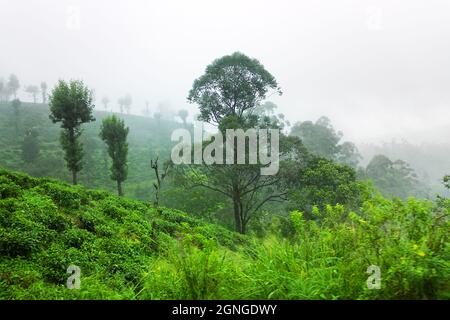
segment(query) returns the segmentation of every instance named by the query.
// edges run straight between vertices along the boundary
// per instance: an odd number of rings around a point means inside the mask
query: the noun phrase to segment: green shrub
[[[102,201],[100,205],[100,210],[107,216],[111,218],[116,220],[121,221],[126,217],[128,213],[127,209],[122,208],[118,203],[110,198],[107,199]]]
[[[87,201],[86,197],[82,193],[78,187],[74,186],[70,186],[59,183],[51,182],[47,182],[39,187],[39,192],[43,193],[47,195],[51,198],[58,207],[66,209],[76,209],[80,208],[81,204]]]
[[[0,176],[0,199],[11,198],[16,198],[21,194],[21,190],[20,186],[16,185],[12,180],[7,177],[3,176]]]
[[[360,208],[354,210],[338,204],[312,207],[308,214],[318,218],[313,220],[302,211],[293,211],[290,216],[273,218],[261,238],[239,235],[216,225],[209,224],[179,211],[163,208],[159,210],[140,202],[88,191],[51,181],[34,179],[0,170],[0,185],[16,185],[20,189],[7,193],[9,197],[0,199],[0,299],[286,299],[450,299],[450,248],[448,239],[450,204],[449,199],[439,199],[435,202],[413,199],[403,200],[388,200],[377,195],[365,201]],[[69,274],[65,272],[70,265],[80,266],[82,273],[81,290],[68,290],[65,286]],[[367,268],[371,265],[379,266],[381,271],[381,288],[373,291],[367,288]]]
[[[47,250],[40,253],[37,258],[40,265],[44,267],[41,271],[45,279],[51,283],[65,285],[68,277],[71,275],[67,273],[67,269],[71,264],[80,267],[82,274],[88,273],[91,269],[90,260],[83,251],[72,247],[68,248],[59,243],[53,243]]]
[[[39,239],[35,237],[35,233],[31,231],[10,230],[2,228],[0,228],[0,254],[3,255],[13,257],[20,256],[25,257],[30,256],[32,252],[36,251],[40,243]]]
[[[73,247],[79,249],[80,249],[84,242],[93,241],[94,237],[89,231],[82,229],[74,228],[70,228],[64,232],[63,237],[64,244],[68,247]]]
[[[41,223],[33,221],[30,218],[24,211],[17,211],[8,214],[7,222],[3,221],[5,227],[1,227],[0,240],[0,254],[13,257],[20,256],[28,257],[33,253],[40,250],[53,241],[56,235],[54,231],[47,228]]]
[[[19,205],[17,206],[17,210],[23,211],[30,220],[35,221],[41,223],[50,229],[58,231],[62,231],[68,226],[69,222],[58,210],[58,209],[50,198],[43,195],[37,194],[34,190],[32,191],[27,191],[23,194],[23,198]]]
[[[78,221],[78,226],[81,228],[94,233],[99,226],[106,224],[106,222],[103,217],[94,211],[90,209],[87,209],[87,210],[79,213],[77,217]]]

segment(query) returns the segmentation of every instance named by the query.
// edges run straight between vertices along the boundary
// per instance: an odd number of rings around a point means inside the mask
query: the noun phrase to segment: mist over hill
[[[148,1],[144,0],[0,1],[2,49],[0,53],[0,300],[48,299],[53,300],[86,299],[173,300],[172,316],[179,315],[185,300],[405,300],[450,300],[450,89],[450,2],[446,0],[345,0],[341,1],[247,0]],[[246,304],[231,302],[228,307],[242,311]]]

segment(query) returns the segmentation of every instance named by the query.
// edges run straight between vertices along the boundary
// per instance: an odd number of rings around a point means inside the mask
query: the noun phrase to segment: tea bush
[[[378,195],[369,196],[359,208],[327,204],[312,208],[308,214],[294,209],[289,217],[272,217],[266,225],[260,238],[240,235],[177,210],[161,207],[157,209],[147,203],[113,196],[101,191],[88,190],[45,179],[37,179],[0,169],[0,299],[450,299],[450,250],[448,237],[450,206],[448,198],[435,201],[411,199],[405,201],[397,199],[388,200]],[[79,290],[71,290],[66,287],[67,269],[71,264],[81,268],[81,286]],[[381,289],[368,289],[368,266],[380,267],[381,277]]]

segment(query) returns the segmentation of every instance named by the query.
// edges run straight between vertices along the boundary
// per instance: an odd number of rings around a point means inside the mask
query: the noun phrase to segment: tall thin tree
[[[128,147],[127,138],[129,132],[129,128],[125,126],[124,121],[113,115],[103,119],[100,132],[100,137],[106,144],[108,153],[112,160],[111,173],[111,179],[117,182],[118,195],[123,196],[122,182],[126,180],[128,171],[127,162]]]
[[[73,80],[68,83],[61,79],[53,89],[49,98],[50,114],[50,119],[55,123],[60,122],[62,130],[60,140],[62,147],[65,152],[65,158],[68,169],[72,172],[72,180],[73,184],[77,184],[77,174],[82,168],[83,149],[82,144],[79,140],[82,132],[81,125],[88,122],[96,121],[92,114],[94,108],[92,91],[81,81]]]
[[[42,103],[47,103],[47,83],[45,82],[41,82],[40,86],[41,90],[42,98]]]

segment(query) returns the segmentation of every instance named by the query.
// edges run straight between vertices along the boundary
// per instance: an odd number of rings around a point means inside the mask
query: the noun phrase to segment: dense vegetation
[[[444,200],[434,203],[424,200],[392,201],[376,196],[364,202],[359,213],[348,211],[341,205],[327,206],[322,210],[315,208],[313,212],[319,220],[306,219],[300,211],[293,211],[288,219],[274,217],[263,240],[228,231],[216,225],[208,224],[179,211],[166,208],[157,209],[145,203],[115,196],[108,193],[65,184],[54,180],[32,178],[27,175],[0,170],[0,298],[5,299],[282,299],[372,299],[409,298],[416,299],[449,298],[450,249],[448,243],[450,200]],[[380,290],[367,290],[368,265],[381,266],[382,285]],[[81,268],[81,286],[79,290],[68,290],[65,285],[69,275],[66,271],[70,264]]]
[[[217,128],[216,132],[206,133],[202,142],[179,142],[185,162],[175,162],[171,135],[175,129],[183,128],[181,138],[195,129],[187,120],[188,112],[183,109],[176,114],[180,121],[159,111],[150,117],[147,103],[144,117],[129,115],[132,101],[130,93],[118,99],[121,115],[110,115],[107,96],[101,99],[106,112],[94,111],[93,91],[81,81],[59,81],[48,97],[43,93],[43,104],[36,104],[38,87],[26,89],[33,94],[33,104],[22,102],[14,96],[20,86],[17,77],[10,76],[0,104],[0,149],[0,212],[0,299],[88,299],[396,299],[448,299],[450,290],[450,251],[448,238],[450,202],[444,195],[435,196],[407,162],[376,154],[366,166],[361,165],[361,154],[351,141],[341,141],[342,133],[335,130],[328,118],[291,124],[283,115],[275,113],[276,105],[266,99],[271,94],[282,94],[278,83],[259,61],[237,52],[213,61],[193,84],[187,100],[200,106],[198,119]],[[253,132],[259,149],[251,151],[251,136],[247,136],[249,148],[239,152],[236,144],[227,143],[229,129]],[[81,269],[82,284],[76,291],[66,286],[69,270]],[[380,270],[381,287],[373,288],[372,270]],[[191,163],[198,149],[205,162]],[[263,149],[270,152],[270,162],[260,160]],[[449,176],[440,177],[442,188],[449,188]],[[226,163],[219,156],[230,153]]]

